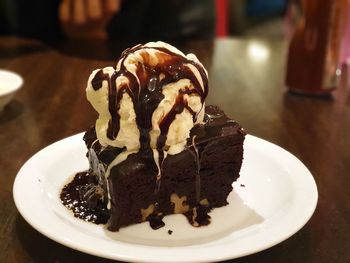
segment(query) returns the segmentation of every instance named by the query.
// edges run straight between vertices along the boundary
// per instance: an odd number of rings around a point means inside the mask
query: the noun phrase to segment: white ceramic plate
[[[80,133],[55,143],[43,149],[27,161],[17,175],[13,190],[16,206],[27,222],[44,235],[71,248],[102,257],[126,261],[149,262],[193,262],[216,261],[240,257],[266,249],[286,239],[295,233],[309,220],[315,209],[318,197],[315,181],[306,167],[295,157],[285,150],[271,143],[253,136],[246,136],[244,148],[244,160],[240,178],[234,185],[234,191],[230,194],[228,206],[211,211],[212,222],[209,226],[197,228],[191,227],[182,214],[165,217],[166,226],[156,231],[151,229],[147,222],[124,228],[120,232],[114,233],[107,231],[103,226],[85,222],[76,218],[60,203],[59,194],[62,186],[77,172],[88,168],[88,162],[85,156],[86,150]],[[168,230],[173,230],[172,234],[168,235]]]

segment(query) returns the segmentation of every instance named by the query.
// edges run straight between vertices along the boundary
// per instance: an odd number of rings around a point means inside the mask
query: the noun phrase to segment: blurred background
[[[278,0],[189,0],[165,1],[155,0],[151,1],[125,0],[53,0],[49,1],[41,0],[30,1],[20,0],[0,0],[0,33],[4,35],[13,35],[33,37],[48,40],[57,39],[65,37],[96,37],[125,38],[138,38],[134,41],[158,37],[167,40],[191,38],[208,38],[216,36],[245,35],[262,35],[281,36],[283,29],[282,22],[292,4],[294,9],[298,5],[298,1]],[[80,29],[74,32],[72,25]],[[72,28],[67,28],[65,24],[70,24]],[[107,34],[100,33],[105,30]]]
[[[39,52],[45,49],[50,49],[71,57],[102,61],[116,61],[120,53],[126,48],[141,43],[160,40],[169,42],[185,52],[194,52],[209,70],[213,69],[213,80],[221,75],[219,69],[223,72],[233,67],[235,75],[249,80],[242,71],[242,64],[248,63],[250,72],[256,80],[260,75],[271,79],[274,72],[267,72],[271,65],[278,65],[281,81],[278,85],[293,92],[311,95],[328,95],[339,86],[341,72],[347,79],[350,53],[350,0],[326,0],[322,2],[315,0],[138,0],[0,0],[0,58],[19,58],[19,55]],[[225,56],[238,53],[238,57],[228,61]]]
[[[115,54],[124,48],[141,42],[161,40],[180,45],[186,41],[203,40],[210,40],[233,37],[242,38],[260,38],[290,40],[296,27],[301,31],[314,31],[314,24],[319,25],[321,37],[316,41],[337,50],[335,60],[345,62],[349,56],[349,33],[350,29],[348,16],[349,0],[331,1],[327,0],[322,5],[315,0],[170,0],[166,1],[158,0],[37,0],[30,1],[24,0],[0,0],[0,35],[39,39],[49,45],[72,55],[84,56],[99,59],[115,59]],[[259,54],[266,52],[255,49],[254,53]],[[323,50],[321,56],[326,57],[328,51]],[[11,51],[2,50],[2,55]],[[92,45],[95,52],[90,52]],[[89,43],[86,39],[95,40]],[[306,37],[304,42],[311,40]],[[103,52],[99,49],[103,45]]]
[[[90,49],[76,48],[77,43],[90,39],[96,42],[108,40],[113,43],[110,47],[116,45],[125,47],[142,42],[160,40],[167,41],[171,43],[182,43],[189,40],[212,40],[216,38],[239,37],[261,38],[290,39],[296,26],[310,25],[313,21],[319,24],[328,35],[327,27],[342,28],[334,31],[337,38],[341,37],[342,43],[338,44],[340,51],[341,60],[345,62],[349,55],[348,44],[350,26],[347,17],[349,6],[349,0],[327,1],[321,6],[314,0],[171,0],[167,1],[155,0],[38,0],[31,1],[22,0],[0,0],[0,35],[7,36],[15,36],[38,39],[52,46],[59,47],[67,52],[73,51],[78,55],[94,56],[100,58],[113,59],[105,54],[100,54],[97,47],[96,54],[91,54]],[[70,45],[62,44],[68,41]],[[321,23],[326,20],[326,24]]]

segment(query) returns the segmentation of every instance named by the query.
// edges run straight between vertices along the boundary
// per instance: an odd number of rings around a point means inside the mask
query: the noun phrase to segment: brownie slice
[[[232,190],[232,183],[238,179],[243,157],[243,144],[245,133],[238,123],[227,117],[222,110],[215,106],[206,106],[205,124],[195,126],[191,131],[185,150],[175,155],[169,155],[165,158],[161,167],[161,177],[157,182],[158,169],[154,163],[153,156],[150,152],[142,152],[130,154],[125,160],[112,168],[108,178],[108,183],[110,198],[110,217],[107,228],[112,231],[118,231],[120,227],[142,222],[148,220],[153,228],[163,227],[162,217],[169,214],[182,213],[186,215],[191,223],[195,226],[209,223],[207,213],[210,209],[227,205],[227,197]],[[112,161],[123,149],[109,147],[102,149],[96,139],[96,135],[93,128],[84,137],[88,148],[95,151],[99,163],[107,167]]]

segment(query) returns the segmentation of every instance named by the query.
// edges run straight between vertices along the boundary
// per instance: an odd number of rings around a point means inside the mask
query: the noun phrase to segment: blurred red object
[[[219,37],[224,37],[228,35],[228,11],[229,13],[228,1],[226,0],[216,0],[216,36]]]
[[[286,86],[292,91],[305,94],[327,94],[336,88],[341,71],[340,68],[340,62],[343,46],[345,25],[347,20],[348,10],[348,0],[326,0],[322,1],[316,0],[301,0],[302,16],[295,30],[290,43],[287,63]]]

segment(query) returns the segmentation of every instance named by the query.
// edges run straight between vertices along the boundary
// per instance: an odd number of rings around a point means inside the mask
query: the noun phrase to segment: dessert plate
[[[85,156],[86,149],[82,139],[83,134],[78,134],[57,142],[41,150],[26,162],[17,175],[13,190],[15,203],[20,213],[36,230],[59,243],[80,251],[102,257],[125,261],[150,262],[192,262],[217,261],[245,256],[271,247],[293,235],[309,220],[315,209],[318,197],[316,184],[310,172],[296,157],[278,146],[253,136],[247,135],[244,145],[244,158],[240,179],[234,183],[234,189],[228,199],[230,205],[215,209],[210,214],[213,222],[208,226],[197,228],[191,226],[183,215],[171,215],[164,218],[166,226],[158,230],[152,230],[147,222],[124,228],[117,232],[110,232],[102,225],[97,225],[77,219],[60,202],[59,195],[61,188],[75,173],[88,169],[88,162]]]

